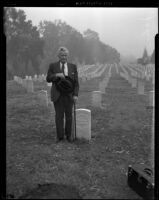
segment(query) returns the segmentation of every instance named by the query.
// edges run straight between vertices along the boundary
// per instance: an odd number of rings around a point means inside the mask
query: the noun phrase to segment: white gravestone
[[[33,81],[31,80],[27,80],[27,92],[34,92],[34,88]]]
[[[88,140],[92,139],[91,138],[91,110],[87,109],[76,109],[76,137],[80,139],[83,139],[81,138]]]
[[[32,77],[30,76],[29,75],[28,80],[32,80]]]
[[[51,83],[47,83],[47,86],[51,87],[52,85],[52,81]]]
[[[36,81],[37,81],[38,77],[37,78],[37,74],[35,74],[33,80]]]
[[[46,77],[43,73],[41,76],[43,81],[47,80],[46,79]]]
[[[40,105],[41,104],[45,106],[48,106],[49,104],[48,95],[46,90],[42,90],[40,92],[39,90],[38,96],[40,101]]]
[[[92,94],[92,105],[95,107],[101,107],[102,93],[101,91],[93,91]]]
[[[14,81],[18,82],[17,81],[17,78],[19,77],[15,76],[14,77]]]
[[[26,75],[25,78],[27,81],[29,77]]]
[[[140,80],[138,80],[138,86],[137,90],[139,95],[143,95],[144,93],[144,81]]]
[[[155,103],[154,102],[155,98],[154,97],[154,90],[150,91],[149,92],[149,106],[150,106],[154,107]]]

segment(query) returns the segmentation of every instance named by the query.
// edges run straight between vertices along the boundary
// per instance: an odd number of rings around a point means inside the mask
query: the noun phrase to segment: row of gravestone
[[[77,130],[76,134],[77,138],[84,138],[90,140],[91,138],[91,110],[85,109],[76,109]],[[109,70],[106,74],[104,78],[99,84],[99,91],[93,91],[92,94],[92,102],[93,106],[97,107],[101,107],[102,93],[105,93],[105,88],[106,88],[109,81],[109,79],[111,76],[111,66],[112,66],[111,64]],[[128,73],[124,67],[124,73],[122,74],[125,79],[130,83],[132,84],[132,87],[138,87],[138,94],[143,94],[144,88],[143,81],[139,80],[136,80],[138,79],[133,77]],[[149,100],[150,106],[154,106],[154,91],[150,91],[149,94]],[[118,74],[119,74],[119,69],[117,65],[115,63],[114,65],[115,67]]]
[[[82,81],[89,80],[92,78],[93,78],[93,77],[95,73],[94,72],[102,67],[100,65],[96,66],[98,65],[86,65],[88,66],[84,66],[79,69],[78,68],[78,72],[79,78],[82,78]]]
[[[22,77],[14,76],[14,81],[15,81],[23,87],[25,88],[28,93],[34,93],[34,82],[32,78],[28,77],[27,77],[24,79],[20,78]],[[48,95],[46,90],[41,90],[37,92],[37,97],[38,95],[39,102],[41,105],[48,106],[50,103],[50,99],[49,101]],[[43,81],[45,80],[43,77]]]
[[[95,66],[94,65],[92,69],[90,66],[87,66],[86,70],[85,68],[80,69],[79,72],[79,78],[81,78],[84,83],[86,80],[89,80],[93,78],[100,77],[103,73],[105,70],[105,68],[109,66],[108,64],[103,65],[102,63],[101,65]]]
[[[76,137],[80,139],[81,138],[85,138],[83,139],[90,140],[91,138],[91,110],[90,110],[82,108],[80,109],[76,109]],[[109,70],[106,65],[105,69],[103,66],[104,72],[107,67],[107,73],[105,73],[105,77],[104,78],[99,84],[99,91],[92,91],[92,105],[95,107],[101,107],[102,95],[102,93],[105,93],[105,88],[106,88],[109,81],[109,79],[111,76],[111,66],[113,65],[109,65]],[[48,105],[48,96],[47,91],[43,90],[41,90],[38,94],[39,99],[41,99],[44,103],[44,104]],[[126,70],[124,67],[124,79],[125,77],[127,81],[132,82],[133,82]],[[140,91],[142,87],[142,85],[139,84]],[[116,66],[116,70],[117,70],[117,66],[115,65]],[[93,74],[93,71],[92,72]]]
[[[35,74],[33,77],[29,76],[26,75],[25,78],[27,81],[28,79],[31,80],[36,81],[40,81],[41,82],[46,80],[46,75],[42,74],[43,75],[39,75]]]
[[[29,78],[27,79],[22,79],[21,77],[15,76],[14,77],[14,81],[15,81],[27,90],[27,92],[34,92],[34,89],[33,80]]]
[[[25,79],[23,79],[17,76],[14,76],[14,80],[18,83],[22,85],[27,91],[28,92],[32,92],[30,93],[34,92],[34,82],[32,81],[40,80],[44,80],[42,81],[46,80],[46,76],[44,75],[42,75],[38,77],[37,76],[36,74],[33,79],[31,76],[26,76]],[[50,102],[50,99],[48,99],[48,95],[46,90],[40,90],[42,91],[38,91],[38,96],[40,100],[41,98],[41,102],[45,105],[48,106]],[[97,97],[96,92],[95,90],[92,94],[92,99],[93,103],[91,104],[95,105],[98,105],[98,101],[96,99]],[[50,86],[53,84],[51,83],[47,83],[48,86]],[[103,68],[105,70],[104,66]],[[102,74],[103,72],[103,71],[102,69]],[[89,65],[88,67],[90,67]],[[93,74],[93,71],[92,72]],[[97,103],[94,103],[95,102]]]
[[[126,68],[124,66],[120,65],[120,66],[123,71],[124,72],[120,72],[120,76],[127,80],[130,84],[131,84],[132,88],[137,88],[137,94],[140,95],[144,95],[145,93],[145,84],[146,78],[145,80],[143,76],[138,76],[138,75],[134,69],[134,72],[131,68],[129,68],[131,72],[132,73],[128,73],[128,70],[126,70]],[[150,91],[149,91],[148,95],[149,101],[149,106],[150,106],[154,107],[155,103],[154,101],[155,99],[154,94],[154,90]]]
[[[131,69],[131,75],[144,80],[145,79],[147,81],[151,80],[150,79],[151,77],[152,81],[153,86],[154,84],[155,78],[154,69],[154,65],[150,65],[142,66],[143,67],[136,66],[136,67],[132,65],[128,65],[130,66],[124,66],[127,67],[130,71]]]
[[[92,139],[91,138],[91,111],[87,109],[76,109],[76,138],[80,139],[82,138],[88,140]],[[33,81],[29,79],[21,79],[20,77],[16,76],[15,75],[14,79],[17,83],[21,84],[23,87],[27,87],[32,88],[32,89],[26,90],[29,92],[35,92],[33,91]],[[38,90],[37,96],[40,101],[40,104],[47,106],[49,105],[49,101],[47,91],[45,90],[40,90],[39,92]],[[73,125],[72,127],[74,127],[74,122]],[[71,131],[75,131],[74,129]],[[53,105],[52,102],[51,105]]]
[[[92,139],[91,138],[91,110],[86,109],[82,108],[80,109],[76,109],[76,137],[80,139],[81,138],[88,140]],[[23,86],[25,85],[25,86],[33,89],[27,90],[29,92],[34,92],[33,87],[33,80],[30,78],[29,77],[25,79],[21,79],[20,77],[15,77],[15,79],[14,80],[19,83]],[[100,108],[101,104],[101,91],[92,91],[92,105],[97,107],[99,106]],[[39,91],[38,92],[38,97],[42,103],[42,104],[47,106],[49,105],[49,101],[47,91],[43,90]],[[105,80],[103,80],[103,85],[105,82]],[[51,86],[51,84],[48,84],[48,86]],[[106,69],[104,68],[103,68],[104,70]],[[102,71],[103,73],[103,70]]]
[[[90,140],[91,138],[91,110],[87,109],[76,109],[76,125],[77,123],[76,130],[76,137],[79,138],[83,138],[87,140]],[[104,78],[99,84],[99,91],[92,91],[92,105],[93,107],[97,107],[102,108],[102,94],[105,93],[105,88],[106,88],[109,81],[109,79],[111,76],[111,65],[107,74],[106,72]],[[108,66],[104,67],[103,66],[104,71],[102,69],[102,74],[104,73],[105,70],[105,73],[107,68],[108,70]]]

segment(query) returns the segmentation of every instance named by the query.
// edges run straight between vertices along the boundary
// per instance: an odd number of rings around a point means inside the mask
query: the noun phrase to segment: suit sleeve
[[[53,64],[50,64],[49,67],[46,78],[46,80],[49,84],[51,82],[55,82],[57,79],[56,75],[53,70]]]
[[[75,75],[74,79],[75,83],[74,81],[75,86],[74,84],[74,89],[73,96],[78,96],[79,88],[78,74],[77,70],[77,66],[75,64],[74,66],[74,77]]]

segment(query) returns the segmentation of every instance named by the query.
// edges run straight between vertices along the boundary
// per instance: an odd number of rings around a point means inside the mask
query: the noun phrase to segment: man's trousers
[[[55,102],[54,101],[55,113],[55,119],[56,127],[57,139],[63,139],[65,134],[67,138],[68,137],[71,137],[72,123],[72,116],[73,100],[70,96],[64,95],[60,95],[59,99]],[[65,116],[65,128],[64,125],[64,114]]]

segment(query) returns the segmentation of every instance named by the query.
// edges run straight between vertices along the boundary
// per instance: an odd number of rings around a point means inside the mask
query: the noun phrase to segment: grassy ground
[[[112,68],[112,75],[105,93],[102,98],[103,108],[95,108],[91,106],[91,91],[98,90],[99,78],[81,83],[78,103],[76,108],[86,108],[91,109],[92,119],[92,138],[90,142],[80,141],[76,141],[71,144],[65,141],[63,143],[55,144],[55,140],[56,136],[54,118],[54,108],[49,105],[49,107],[42,106],[38,101],[36,92],[41,89],[48,89],[45,83],[36,83],[35,88],[35,93],[31,94],[27,93],[22,87],[13,81],[7,84],[7,194],[13,194],[17,198],[31,189],[36,188],[37,184],[52,183],[73,185],[79,190],[80,196],[84,199],[88,198],[99,199],[142,199],[128,187],[126,174],[129,164],[143,163],[150,164],[150,152],[152,119],[152,109],[147,109],[148,98],[145,94],[141,96],[137,95],[136,89],[132,89],[130,85],[125,80],[115,73],[115,68]],[[146,92],[151,89],[151,84],[147,83],[147,87]]]

